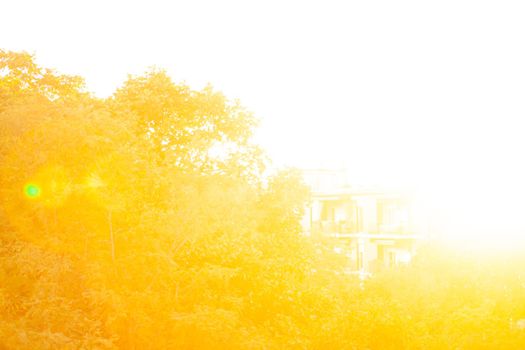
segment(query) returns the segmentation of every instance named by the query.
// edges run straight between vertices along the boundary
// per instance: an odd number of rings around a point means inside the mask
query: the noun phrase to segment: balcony
[[[320,221],[316,221],[312,222],[312,233],[338,237],[359,237],[392,238],[415,238],[415,234],[414,229],[405,223],[373,225],[375,229],[371,230],[365,230],[362,226],[351,221],[335,221],[324,220]]]

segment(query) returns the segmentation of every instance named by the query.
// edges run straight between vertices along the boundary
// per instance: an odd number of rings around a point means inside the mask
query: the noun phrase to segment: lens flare
[[[34,184],[28,184],[24,186],[24,193],[27,197],[32,198],[37,198],[41,195],[41,191],[40,187]]]

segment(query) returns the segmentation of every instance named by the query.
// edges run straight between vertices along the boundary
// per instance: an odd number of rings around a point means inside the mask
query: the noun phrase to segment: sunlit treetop
[[[0,49],[0,72],[4,73],[0,75],[0,96],[6,98],[12,95],[19,95],[23,93],[35,93],[49,99],[54,100],[61,98],[67,98],[78,97],[84,88],[84,81],[81,77],[75,76],[70,76],[57,74],[53,69],[41,68],[35,63],[33,55],[26,52],[13,52]]]

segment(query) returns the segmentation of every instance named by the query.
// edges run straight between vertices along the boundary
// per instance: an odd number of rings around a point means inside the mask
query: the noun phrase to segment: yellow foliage
[[[514,267],[524,262],[520,257],[480,265],[449,253],[440,255],[430,250],[410,267],[387,271],[363,283],[344,273],[345,264],[320,241],[313,241],[299,235],[299,223],[308,193],[296,172],[290,169],[263,180],[264,155],[249,139],[257,121],[243,108],[209,86],[199,92],[171,80],[164,71],[154,70],[142,76],[132,77],[109,99],[98,100],[83,92],[81,79],[63,76],[37,66],[29,54],[0,51],[0,244],[0,348],[15,349],[439,349],[524,348],[525,335],[516,321],[525,318],[523,272]]]

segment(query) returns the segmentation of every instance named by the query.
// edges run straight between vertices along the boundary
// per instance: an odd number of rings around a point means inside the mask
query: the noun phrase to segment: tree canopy
[[[525,317],[523,273],[508,266],[524,263],[520,256],[481,264],[476,260],[426,251],[412,266],[387,271],[365,282],[345,273],[345,258],[333,252],[328,241],[316,241],[300,235],[300,218],[309,193],[296,170],[283,170],[269,177],[263,175],[267,161],[262,151],[250,140],[258,120],[236,101],[231,101],[210,86],[198,91],[172,80],[164,71],[156,69],[131,77],[108,99],[99,99],[86,92],[81,78],[62,75],[37,65],[32,55],[0,50],[0,348],[13,349],[441,349],[524,348],[525,335],[513,322]]]

